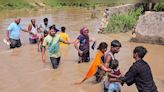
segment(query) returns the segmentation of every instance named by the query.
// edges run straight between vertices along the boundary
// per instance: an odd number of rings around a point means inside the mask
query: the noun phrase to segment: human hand
[[[114,76],[118,79],[123,76],[121,74],[119,75]]]
[[[69,40],[70,45],[71,44],[75,44],[75,40],[71,40],[73,39]]]
[[[78,52],[80,55],[81,57],[83,53],[83,52],[84,51],[79,50]]]
[[[111,70],[112,69],[108,68],[107,72],[111,72]]]
[[[73,42],[68,42],[68,45],[73,44]]]
[[[3,39],[3,42],[8,45],[10,45],[10,41],[9,38],[5,38],[7,39]]]
[[[124,84],[123,79],[123,78],[124,77],[122,77],[118,78],[118,79],[123,87]]]

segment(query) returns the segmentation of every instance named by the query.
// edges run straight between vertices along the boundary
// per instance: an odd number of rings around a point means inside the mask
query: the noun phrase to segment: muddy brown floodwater
[[[70,35],[71,39],[75,39],[79,33],[80,28],[87,25],[90,30],[90,35],[95,38],[98,42],[105,41],[110,45],[110,43],[113,39],[117,39],[121,41],[122,47],[116,57],[120,62],[120,67],[123,73],[127,71],[134,61],[132,57],[132,52],[135,46],[142,45],[148,49],[148,53],[144,59],[148,62],[151,67],[153,74],[154,79],[158,88],[159,92],[164,92],[164,46],[158,45],[147,44],[139,43],[133,43],[129,42],[130,37],[131,37],[130,33],[104,34],[97,34],[97,29],[100,19],[90,19],[90,11],[83,9],[78,8],[76,9],[66,9],[46,10],[33,12],[29,11],[6,11],[0,13],[0,92],[103,92],[103,87],[102,83],[96,84],[94,82],[94,78],[89,79],[81,85],[74,85],[72,84],[82,79],[87,71],[89,66],[90,66],[91,62],[87,63],[78,64],[77,61],[78,58],[77,53],[73,45],[66,47],[62,48],[62,56],[60,65],[58,69],[54,70],[51,68],[51,64],[47,55],[46,61],[48,62],[44,65],[41,61],[41,53],[37,52],[37,45],[30,45],[28,39],[28,34],[23,32],[21,34],[21,39],[23,46],[14,50],[10,50],[8,46],[2,42],[5,37],[5,31],[10,23],[15,19],[13,18],[17,16],[22,18],[21,24],[26,28],[29,23],[31,18],[35,18],[38,24],[42,23],[43,18],[47,17],[52,25],[53,22],[59,29],[62,25],[66,27],[66,32]],[[125,85],[122,89],[122,92],[137,92],[135,85],[129,87]],[[93,59],[97,50],[91,50],[91,58]]]

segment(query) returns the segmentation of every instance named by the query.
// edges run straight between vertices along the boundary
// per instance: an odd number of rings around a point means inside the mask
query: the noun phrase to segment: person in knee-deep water
[[[75,44],[74,45],[78,52],[79,58],[79,59],[78,63],[85,62],[89,62],[90,60],[90,44],[88,43],[93,42],[94,42],[96,41],[91,39],[90,41],[89,35],[88,32],[89,34],[89,29],[87,27],[83,27],[80,31],[80,34],[75,41]],[[78,45],[79,43],[79,47]]]
[[[42,32],[45,31],[49,31],[49,28],[50,26],[48,18],[44,18],[43,21],[43,22],[44,23],[40,24],[39,28]]]
[[[6,34],[6,39],[10,44],[10,49],[17,48],[21,47],[22,45],[20,37],[21,31],[28,32],[30,32],[28,30],[24,29],[23,28],[20,24],[21,20],[21,18],[16,18],[15,21],[8,26]]]
[[[136,86],[138,90],[138,92],[158,92],[157,88],[153,79],[153,78],[152,74],[151,69],[147,62],[144,60],[143,59],[147,52],[146,48],[145,48],[142,46],[137,46],[133,51],[133,57],[135,60],[135,61],[128,71],[125,75],[124,77],[120,77],[119,79],[123,85],[125,83],[129,86],[135,83]]]
[[[106,42],[101,42],[98,47],[97,49],[98,49],[97,53],[93,61],[92,62],[92,63],[88,71],[82,81],[75,83],[76,84],[81,84],[82,83],[89,78],[93,77],[96,73],[99,67],[100,68],[104,71],[109,72],[112,70],[110,68],[106,68],[102,60],[103,55],[104,55],[107,50],[108,45],[107,44]]]
[[[60,42],[62,42],[66,44],[70,44],[72,42],[64,41],[62,40],[60,36],[55,32],[57,31],[55,31],[53,26],[50,26],[49,35],[47,35],[44,39],[42,46],[43,46],[42,49],[42,60],[44,64],[45,62],[45,52],[46,46],[47,46],[49,54],[50,60],[52,64],[53,69],[59,68],[58,67],[58,66],[60,62],[61,55],[60,46]]]
[[[65,41],[69,41],[70,37],[69,36],[66,32],[66,27],[62,26],[61,28],[61,32],[59,32],[60,37]],[[68,46],[68,45],[61,42],[60,41],[60,46],[64,46],[62,47]]]
[[[38,34],[38,30],[39,30],[37,23],[36,25],[36,20],[35,19],[31,19],[31,25],[30,23],[28,27],[29,35],[29,42],[32,44],[36,44],[37,43],[39,38]]]
[[[112,62],[112,61],[116,59],[115,57],[115,53],[116,55],[120,50],[121,46],[122,48],[121,42],[117,40],[113,40],[111,43],[111,47],[109,51],[106,53],[104,61],[105,65],[107,68],[111,68]],[[108,91],[109,83],[110,85],[110,80],[107,79],[109,78],[104,78],[105,82],[104,80],[104,92],[107,92]]]

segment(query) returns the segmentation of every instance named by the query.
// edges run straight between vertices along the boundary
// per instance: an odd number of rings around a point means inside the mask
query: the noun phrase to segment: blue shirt
[[[8,28],[9,32],[9,37],[12,39],[19,40],[20,38],[20,32],[22,29],[23,28],[19,25],[18,25],[14,22],[10,24]]]

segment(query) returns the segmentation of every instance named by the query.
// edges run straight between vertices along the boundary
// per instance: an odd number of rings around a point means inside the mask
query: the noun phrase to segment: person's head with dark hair
[[[109,11],[108,7],[107,9],[106,7],[105,11]]]
[[[19,25],[21,20],[21,18],[16,18],[15,21],[16,24]]]
[[[143,59],[147,52],[147,49],[142,46],[137,46],[133,51],[133,58],[138,59]]]
[[[49,31],[50,30],[54,29],[54,25],[52,25],[49,27]]]
[[[44,22],[48,21],[48,18],[44,18],[43,20]]]
[[[97,49],[103,52],[104,54],[107,50],[108,44],[105,42],[101,42],[98,47]]]
[[[61,32],[65,33],[66,28],[64,26],[62,27],[61,28]]]
[[[83,27],[80,31],[80,34],[84,36],[88,36],[89,30],[87,27]]]
[[[113,54],[118,53],[121,47],[122,47],[121,43],[117,40],[113,40],[111,43],[111,51]]]
[[[31,19],[31,23],[35,28],[36,26],[36,20],[35,19]]]
[[[54,28],[54,25],[53,25],[49,27],[49,32],[51,36],[55,36],[56,32]]]
[[[48,18],[44,18],[43,21],[45,25],[48,25]]]
[[[119,65],[119,61],[116,59],[115,59],[110,62],[112,62],[111,65],[111,69],[117,69]]]
[[[56,26],[54,23],[52,26],[55,30]]]
[[[48,31],[43,31],[44,36],[45,38],[48,34]]]
[[[111,46],[114,47],[121,47],[121,43],[117,40],[114,40],[111,42]]]
[[[54,28],[54,30],[57,34],[58,31],[61,31],[57,29],[55,23],[54,25],[53,23],[52,28]]]

